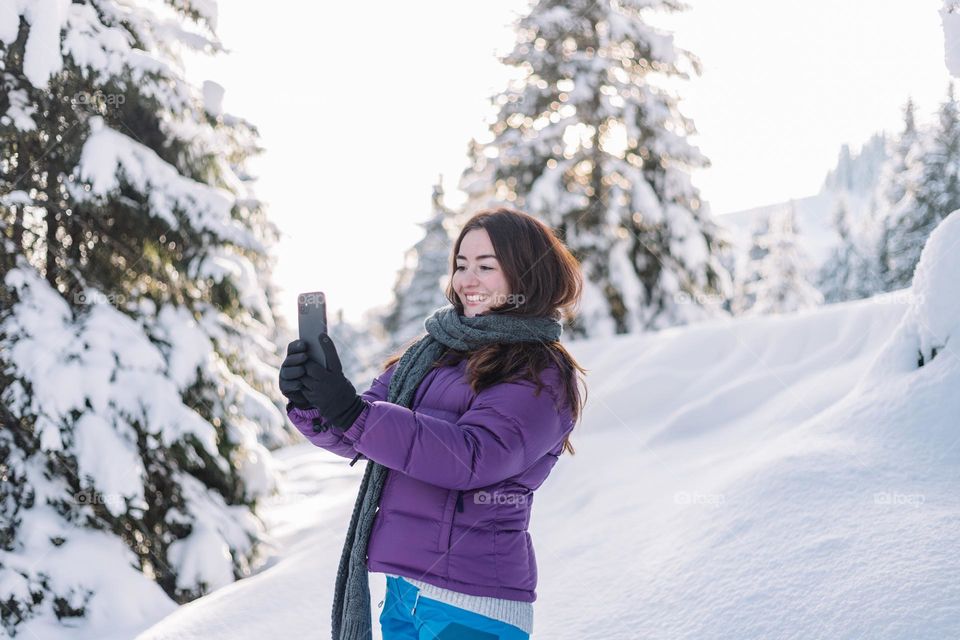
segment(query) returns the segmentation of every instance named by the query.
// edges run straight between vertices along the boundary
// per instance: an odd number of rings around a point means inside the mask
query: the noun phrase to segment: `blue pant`
[[[386,596],[379,619],[381,626],[383,640],[529,640],[529,635],[516,626],[439,601],[421,596],[417,587],[404,579],[387,576]]]

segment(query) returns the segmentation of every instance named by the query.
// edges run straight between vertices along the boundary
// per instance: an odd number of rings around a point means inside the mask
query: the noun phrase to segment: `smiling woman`
[[[330,371],[310,360],[295,340],[280,373],[282,390],[291,400],[287,413],[299,430],[314,444],[345,457],[369,458],[340,561],[333,607],[334,639],[349,640],[369,637],[368,571],[385,573],[387,593],[380,619],[384,639],[425,637],[527,639],[532,630],[537,581],[537,561],[529,531],[533,496],[564,452],[574,453],[568,439],[583,410],[577,374],[585,372],[560,343],[561,319],[577,305],[583,284],[578,262],[550,228],[528,214],[507,208],[478,211],[463,227],[451,253],[451,277],[445,294],[452,304],[437,309],[424,323],[428,333],[388,360],[371,387],[360,396],[343,375],[331,340],[323,340]]]
[[[464,315],[471,317],[489,310],[494,306],[505,304],[511,297],[509,285],[496,257],[490,237],[487,231],[481,227],[469,231],[463,237],[459,252],[455,257],[456,265],[452,279],[452,285],[465,309]]]

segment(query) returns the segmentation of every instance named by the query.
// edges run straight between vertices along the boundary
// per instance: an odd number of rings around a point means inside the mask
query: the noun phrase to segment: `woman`
[[[561,318],[573,310],[583,287],[578,262],[547,226],[527,214],[507,208],[480,211],[464,225],[452,249],[450,282],[445,293],[451,304],[436,310],[425,322],[426,334],[386,362],[384,371],[361,396],[342,374],[338,354],[328,336],[322,336],[328,367],[309,359],[302,341],[292,341],[280,372],[280,387],[290,401],[286,408],[293,423],[312,443],[348,458],[369,458],[338,571],[332,623],[334,640],[371,637],[367,570],[386,574],[387,586],[380,622],[384,639],[483,638],[526,639],[532,631],[532,603],[536,598],[537,566],[528,528],[533,496],[563,452],[575,453],[568,438],[583,409],[575,372],[586,372],[560,344]]]

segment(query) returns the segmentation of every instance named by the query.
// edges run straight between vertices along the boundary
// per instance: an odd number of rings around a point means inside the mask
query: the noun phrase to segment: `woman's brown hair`
[[[491,308],[485,312],[524,317],[549,317],[559,320],[572,318],[583,288],[583,277],[578,261],[547,225],[526,213],[506,207],[479,210],[463,226],[453,246],[450,259],[450,279],[444,294],[460,315],[464,315],[464,308],[453,288],[453,274],[457,268],[456,259],[464,236],[471,230],[484,229],[488,234],[511,291],[505,303]],[[500,382],[519,379],[532,380],[540,389],[539,373],[552,362],[560,368],[564,382],[564,394],[575,422],[581,417],[586,398],[586,385],[581,399],[578,373],[587,372],[558,341],[547,343],[510,343],[485,345],[468,353],[448,350],[433,367],[454,365],[467,358],[466,373],[474,393]],[[384,370],[398,361],[406,349],[421,336],[411,341],[384,363]],[[563,451],[575,452],[568,435],[564,442]]]

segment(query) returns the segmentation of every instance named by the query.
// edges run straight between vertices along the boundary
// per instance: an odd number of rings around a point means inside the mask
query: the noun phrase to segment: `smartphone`
[[[325,366],[327,365],[322,347],[319,338],[322,333],[327,333],[327,324],[325,294],[320,291],[315,292],[301,293],[298,298],[299,338],[307,344],[307,350],[309,357]]]

